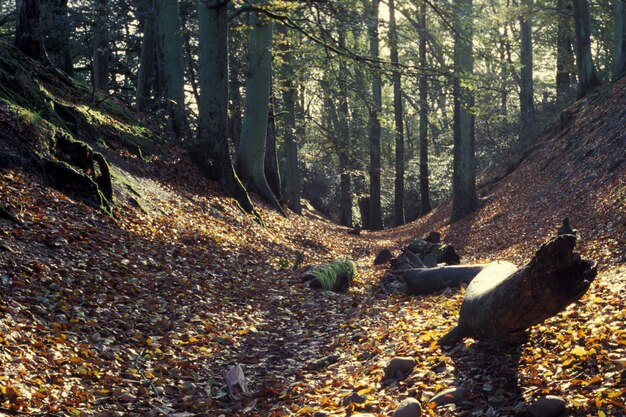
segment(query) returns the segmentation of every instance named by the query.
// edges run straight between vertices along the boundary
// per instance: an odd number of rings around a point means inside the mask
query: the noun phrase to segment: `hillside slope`
[[[7,204],[20,222],[0,221],[0,415],[195,416],[309,416],[319,410],[339,417],[359,408],[379,416],[388,415],[405,396],[416,397],[425,406],[432,395],[454,385],[468,390],[464,404],[424,410],[427,415],[526,415],[526,403],[548,392],[566,397],[570,415],[623,415],[625,375],[617,360],[626,356],[626,326],[624,322],[624,165],[616,162],[624,156],[624,81],[571,108],[572,119],[561,133],[540,139],[537,149],[510,175],[484,190],[482,209],[453,226],[445,224],[449,209],[444,205],[427,218],[398,229],[355,236],[310,212],[285,218],[256,201],[268,227],[261,227],[218,192],[216,185],[201,178],[185,152],[172,145],[159,144],[160,152],[139,155],[120,143],[114,129],[98,142],[87,125],[75,134],[106,157],[113,173],[113,209],[97,210],[81,190],[47,188],[38,170],[20,165],[34,143],[41,143],[53,129],[33,129],[46,123],[72,130],[47,110],[48,94],[67,97],[64,106],[94,106],[88,91],[72,85],[53,90],[45,83],[57,84],[58,78],[30,64],[21,68],[20,78],[0,105],[0,161],[0,202]],[[382,296],[376,289],[385,269],[371,267],[372,258],[382,247],[398,247],[406,240],[436,227],[469,258],[506,258],[517,262],[527,257],[567,214],[584,237],[583,252],[602,262],[604,272],[581,302],[532,331],[530,342],[513,350],[489,348],[471,343],[447,356],[433,342],[453,325],[462,294],[457,290],[426,297]],[[355,286],[346,294],[314,292],[300,282],[296,265],[301,254],[307,264],[349,256],[358,263],[359,273]],[[405,381],[381,387],[382,370],[392,356],[414,356],[418,365]],[[114,109],[98,112],[99,130],[139,124],[137,117]],[[250,393],[230,395],[223,376],[235,364],[241,364]],[[40,108],[34,112],[24,103],[14,107],[21,88],[42,85],[32,92]],[[151,134],[133,127],[128,142],[150,144]],[[579,138],[563,160],[548,160],[574,138]],[[365,403],[342,406],[342,398],[357,391]],[[5,65],[23,65],[5,59],[14,52],[2,52]],[[32,112],[46,121],[29,122]]]

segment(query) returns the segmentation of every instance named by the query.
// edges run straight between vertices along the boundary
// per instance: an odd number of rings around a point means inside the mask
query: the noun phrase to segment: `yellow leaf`
[[[601,410],[599,410],[598,413],[598,417],[606,417],[606,414]]]
[[[577,346],[570,351],[571,354],[579,357],[583,357],[587,355],[588,352],[585,349],[585,348],[578,346]]]
[[[623,391],[619,390],[615,391],[609,391],[607,394],[608,398],[611,399],[621,396],[623,393]]]

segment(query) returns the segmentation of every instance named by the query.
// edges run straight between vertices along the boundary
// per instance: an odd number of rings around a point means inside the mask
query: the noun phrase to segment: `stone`
[[[392,252],[387,249],[382,249],[377,255],[373,263],[375,265],[381,265],[386,263],[390,261],[393,257],[393,256]]]
[[[403,378],[407,376],[412,370],[416,365],[415,360],[411,357],[394,357],[384,369],[384,380],[390,379]]]
[[[420,417],[422,414],[422,409],[420,403],[414,398],[407,398],[401,402],[393,413],[393,417]]]
[[[437,406],[453,403],[457,403],[465,399],[467,392],[466,388],[459,387],[455,387],[441,392],[432,397],[429,403],[433,403]]]
[[[541,397],[536,400],[530,405],[528,407],[528,411],[535,417],[556,417],[562,414],[565,410],[566,406],[566,401],[562,398],[557,396],[550,395]]]
[[[342,406],[347,406],[351,404],[362,404],[366,402],[366,398],[363,397],[357,393],[352,393],[344,398],[342,401]]]

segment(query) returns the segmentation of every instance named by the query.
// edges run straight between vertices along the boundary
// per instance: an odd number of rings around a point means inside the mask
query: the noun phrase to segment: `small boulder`
[[[414,398],[407,398],[400,403],[397,408],[393,413],[393,417],[420,417],[422,414],[422,409],[420,403]]]
[[[406,377],[412,370],[416,365],[416,361],[411,357],[394,357],[384,369],[384,380],[393,379],[402,379]]]
[[[376,265],[381,265],[386,263],[393,259],[393,255],[391,251],[387,249],[384,249],[379,252],[374,260],[373,264]]]
[[[528,411],[535,417],[556,417],[562,414],[565,410],[566,406],[566,401],[562,398],[557,396],[550,395],[541,397],[536,400],[530,405],[528,407]]]
[[[426,242],[433,243],[438,244],[436,243],[441,243],[441,233],[440,233],[436,231],[431,231],[428,235],[423,238]]]
[[[344,406],[348,406],[351,404],[362,404],[366,402],[366,398],[362,396],[355,392],[355,393],[350,394],[343,399],[342,401],[342,405]]]
[[[455,387],[441,392],[432,397],[429,403],[435,403],[435,406],[439,406],[452,403],[456,403],[460,402],[465,399],[467,392],[466,388],[459,387]]]

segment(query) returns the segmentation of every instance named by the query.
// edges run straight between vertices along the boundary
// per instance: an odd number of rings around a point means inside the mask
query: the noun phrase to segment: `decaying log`
[[[441,263],[445,263],[449,265],[456,265],[460,264],[460,257],[456,252],[452,246],[447,244],[438,242],[434,243],[428,240],[417,238],[411,241],[407,247],[407,249],[417,255],[427,267],[434,267]],[[428,239],[436,241],[439,237],[435,234],[431,233],[427,238]]]
[[[576,240],[575,235],[560,235],[542,245],[528,264],[511,274],[504,268],[497,264],[483,270],[468,286],[460,309],[458,325],[440,339],[438,343],[442,346],[452,346],[465,337],[506,341],[515,340],[529,328],[558,313],[577,300],[586,292],[598,272],[595,262],[581,259],[580,255],[574,251]]]
[[[405,249],[399,256],[391,261],[391,271],[400,271],[417,268],[426,268],[426,267],[420,258],[414,253],[407,249]]]
[[[482,271],[497,264],[502,270],[511,273],[517,269],[515,265],[507,262],[494,262],[494,263],[474,265],[450,266],[430,268],[416,268],[407,270],[402,273],[407,295],[417,295],[430,294],[444,289],[450,287],[458,287],[463,283],[468,284]]]
[[[356,273],[356,265],[351,260],[338,260],[333,262],[325,264],[310,266],[304,273],[302,277],[302,281],[308,281],[311,288],[335,291],[335,292],[344,291],[351,285]]]

